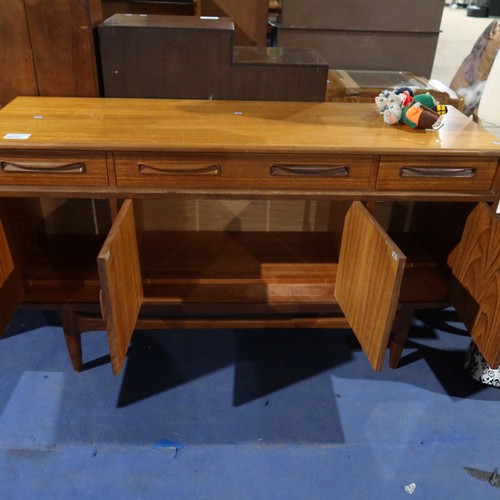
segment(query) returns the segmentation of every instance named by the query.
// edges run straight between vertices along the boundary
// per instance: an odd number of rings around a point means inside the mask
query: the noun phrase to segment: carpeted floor
[[[230,331],[138,332],[134,338],[123,375],[112,376],[103,332],[89,333],[83,338],[87,370],[78,374],[72,371],[56,316],[32,311],[19,312],[0,346],[0,497],[4,499],[53,498],[291,499],[360,498],[386,499],[407,497],[403,487],[415,482],[415,498],[494,498],[500,490],[465,473],[464,466],[492,472],[498,465],[499,438],[495,428],[500,391],[471,380],[462,368],[469,339],[452,310],[422,312],[414,322],[411,339],[399,369],[374,373],[348,331]]]

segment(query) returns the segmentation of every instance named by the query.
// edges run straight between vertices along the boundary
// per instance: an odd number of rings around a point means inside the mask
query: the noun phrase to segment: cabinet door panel
[[[133,205],[131,200],[126,200],[123,204],[97,258],[99,275],[101,286],[101,299],[102,313],[105,320],[112,364],[113,373],[117,374],[121,373],[143,298],[141,271],[140,267]]]
[[[23,287],[19,271],[16,267],[13,260],[1,218],[0,219],[0,335],[2,335],[22,299],[23,293]]]
[[[335,294],[337,300],[350,325],[374,369],[379,371],[382,367],[397,306],[406,258],[368,211],[360,202],[354,202],[346,216],[340,252]]]
[[[476,344],[490,366],[497,368],[500,364],[500,220],[492,208],[485,203],[481,203],[473,211],[467,220],[462,239],[459,245],[453,268],[454,281],[452,293],[453,304]]]

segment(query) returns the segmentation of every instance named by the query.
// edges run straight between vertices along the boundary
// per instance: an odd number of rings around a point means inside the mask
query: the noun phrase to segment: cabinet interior
[[[280,312],[292,307],[293,312],[321,311],[319,305],[330,311],[336,304],[334,290],[344,219],[351,202],[318,200],[245,200],[172,198],[168,199],[134,200],[135,217],[145,305],[228,304],[264,304],[271,307],[270,311]],[[112,226],[112,213],[108,200],[33,198],[3,200],[3,211],[11,213],[8,224],[17,226],[9,237],[16,260],[21,269],[27,303],[46,304],[74,303],[98,304],[100,287],[96,258]],[[400,298],[403,302],[442,302],[447,300],[449,274],[448,265],[472,204],[442,203],[424,203],[368,202],[368,207],[377,221],[406,256],[407,260]],[[455,214],[450,225],[450,209]]]

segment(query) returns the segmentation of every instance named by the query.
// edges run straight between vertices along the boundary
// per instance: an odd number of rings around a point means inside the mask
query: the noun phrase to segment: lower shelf
[[[144,310],[157,310],[162,305],[167,312],[204,313],[210,312],[231,313],[321,313],[334,310],[337,306],[334,294],[338,257],[326,232],[229,232],[179,231],[175,232],[144,232],[140,240],[141,269],[144,289]],[[22,272],[26,291],[25,302],[31,304],[98,304],[100,288],[96,257],[104,240],[103,236],[46,236]],[[448,273],[434,263],[428,253],[412,248],[413,260],[409,259],[401,293],[401,302],[447,302]]]
[[[140,241],[141,268],[145,294],[145,304],[194,303],[332,303],[337,261],[327,233],[251,232],[145,232]],[[23,271],[23,276],[26,287],[26,301],[44,303],[99,302],[99,278],[97,272],[96,259],[103,237],[47,237],[43,245],[38,248]]]

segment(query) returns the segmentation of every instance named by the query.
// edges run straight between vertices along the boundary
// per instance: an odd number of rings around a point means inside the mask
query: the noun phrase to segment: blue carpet
[[[307,330],[287,331],[147,331],[135,333],[123,375],[112,376],[104,333],[97,332],[84,335],[84,358],[89,361],[81,374],[72,371],[57,316],[35,311],[19,311],[0,344],[0,499],[52,498],[297,499],[377,499],[408,498],[403,486],[416,483],[412,498],[500,498],[500,490],[463,472],[465,466],[490,471],[500,465],[499,439],[496,427],[500,390],[473,382],[462,368],[469,339],[451,310],[422,312],[415,320],[400,369],[374,372],[348,331]]]

